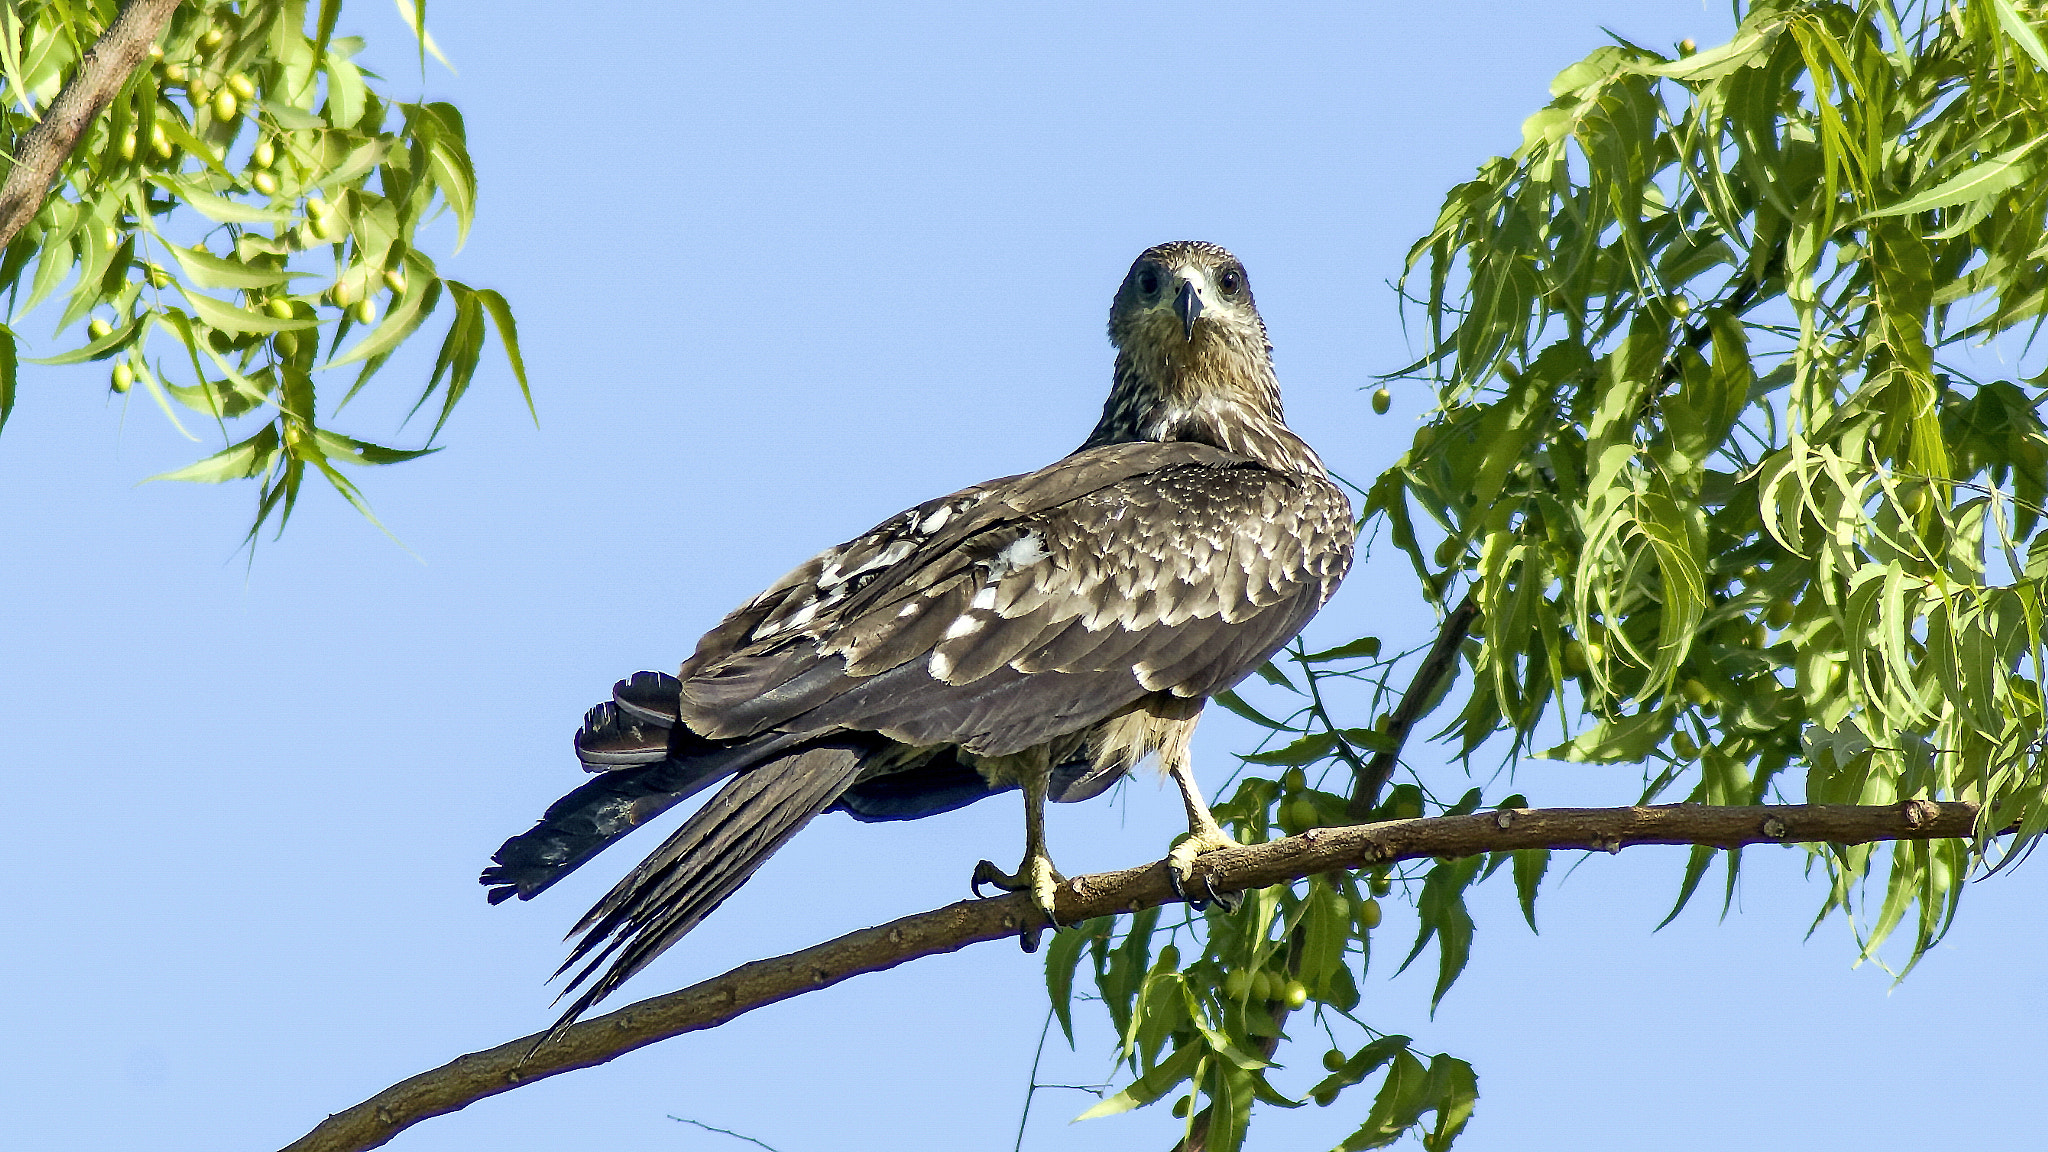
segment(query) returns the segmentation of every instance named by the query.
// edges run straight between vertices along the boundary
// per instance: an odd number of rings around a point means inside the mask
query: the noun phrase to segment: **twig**
[[[107,104],[120,92],[172,15],[181,0],[129,0],[113,23],[84,55],[79,71],[63,88],[39,124],[22,138],[13,155],[13,165],[0,189],[0,250],[4,250],[39,211],[65,160],[72,154]],[[27,101],[26,93],[14,93],[16,98]]]
[[[1013,1152],[1021,1152],[1022,1144],[1028,1122],[1028,1117],[1036,1092],[1041,1086],[1036,1080],[1044,1049],[1054,1017],[1054,1010],[1049,1006],[1037,1045],[1028,1078],[1027,1090],[1020,1116]]]
[[[965,901],[862,930],[786,956],[754,962],[686,988],[578,1023],[536,1051],[542,1032],[467,1055],[395,1085],[321,1123],[286,1152],[353,1152],[381,1146],[415,1123],[541,1079],[600,1064],[672,1036],[713,1028],[756,1009],[930,955],[949,953],[975,943],[1010,938],[1041,923],[1027,892],[981,901]],[[1292,882],[1318,873],[1371,867],[1406,859],[1462,856],[1529,848],[1617,851],[1635,844],[1709,845],[1726,849],[1754,843],[1842,843],[1969,838],[1976,833],[1978,807],[1964,802],[1911,801],[1890,805],[1659,806],[1598,809],[1521,809],[1310,830],[1297,836],[1203,854],[1194,861],[1199,891],[1235,892]],[[1131,869],[1073,878],[1055,892],[1055,917],[1065,924],[1176,902],[1164,860]]]
[[[773,1147],[760,1140],[726,1129],[713,1126],[693,1119],[677,1116],[670,1114],[667,1118],[703,1129],[715,1133],[727,1135],[756,1145],[770,1152],[778,1152]]]

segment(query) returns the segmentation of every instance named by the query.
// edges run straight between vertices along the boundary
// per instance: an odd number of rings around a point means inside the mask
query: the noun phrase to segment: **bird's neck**
[[[1267,357],[1198,341],[1194,348],[1167,346],[1146,352],[1118,351],[1113,386],[1097,425],[1081,448],[1140,441],[1205,443],[1283,471],[1327,475],[1318,455],[1285,425],[1276,376]]]

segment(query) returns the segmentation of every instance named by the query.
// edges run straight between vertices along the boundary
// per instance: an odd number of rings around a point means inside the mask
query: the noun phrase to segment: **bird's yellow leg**
[[[1213,900],[1227,911],[1234,911],[1242,899],[1238,893],[1217,893],[1204,881],[1203,887],[1208,890],[1207,899],[1196,899],[1189,890],[1189,883],[1193,878],[1193,861],[1199,854],[1240,845],[1221,828],[1202,797],[1184,757],[1172,757],[1165,768],[1180,790],[1188,818],[1188,833],[1174,844],[1168,855],[1169,876],[1176,892],[1198,908]]]
[[[1050,769],[1045,749],[1039,749],[1019,757],[1015,775],[1024,794],[1026,835],[1024,859],[1015,873],[1004,873],[986,858],[977,864],[970,883],[977,895],[982,884],[986,883],[1007,891],[1028,891],[1049,925],[1059,926],[1053,911],[1056,891],[1065,878],[1054,867],[1045,846],[1044,813],[1049,784]],[[1035,926],[1025,932],[1020,941],[1027,952],[1036,951],[1041,929]]]

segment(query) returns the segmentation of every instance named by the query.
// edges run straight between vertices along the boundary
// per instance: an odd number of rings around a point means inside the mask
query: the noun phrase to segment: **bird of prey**
[[[1189,769],[1189,739],[1206,699],[1238,683],[1295,635],[1332,594],[1352,560],[1352,510],[1315,453],[1285,425],[1267,334],[1240,261],[1215,244],[1182,241],[1154,246],[1138,256],[1114,297],[1108,330],[1116,355],[1112,388],[1095,429],[1074,453],[1035,472],[988,481],[913,507],[806,562],[708,632],[676,674],[638,672],[587,714],[574,746],[592,780],[555,803],[533,829],[505,842],[481,877],[492,901],[533,897],[633,828],[722,779],[726,784],[579,921],[580,940],[559,972],[584,962],[567,991],[589,984],[561,1020],[566,1025],[698,924],[814,816],[835,809],[867,822],[928,817],[1016,787],[1024,793],[1026,850],[1014,873],[981,860],[972,883],[1030,892],[1049,923],[1059,876],[1044,846],[1043,804],[1092,798],[1150,755],[1181,789],[1190,828],[1168,856],[1176,885],[1187,883],[1195,854],[1232,845],[1201,798]]]

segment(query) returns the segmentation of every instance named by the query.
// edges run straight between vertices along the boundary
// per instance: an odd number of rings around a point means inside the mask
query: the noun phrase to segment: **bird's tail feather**
[[[860,742],[842,740],[812,745],[750,769],[731,781],[581,919],[572,931],[584,933],[557,975],[582,962],[583,966],[563,992],[564,997],[589,982],[555,1027],[557,1033],[684,935],[742,885],[768,857],[815,816],[828,808],[857,777],[869,749]],[[596,981],[590,978],[610,962]]]
[[[480,877],[491,903],[533,898],[619,838],[733,772],[770,757],[794,741],[778,736],[731,745],[708,741],[675,723],[680,682],[664,673],[642,672],[615,685],[613,699],[590,709],[575,739],[576,752],[587,770],[600,775],[552,804],[533,828],[504,842]]]

